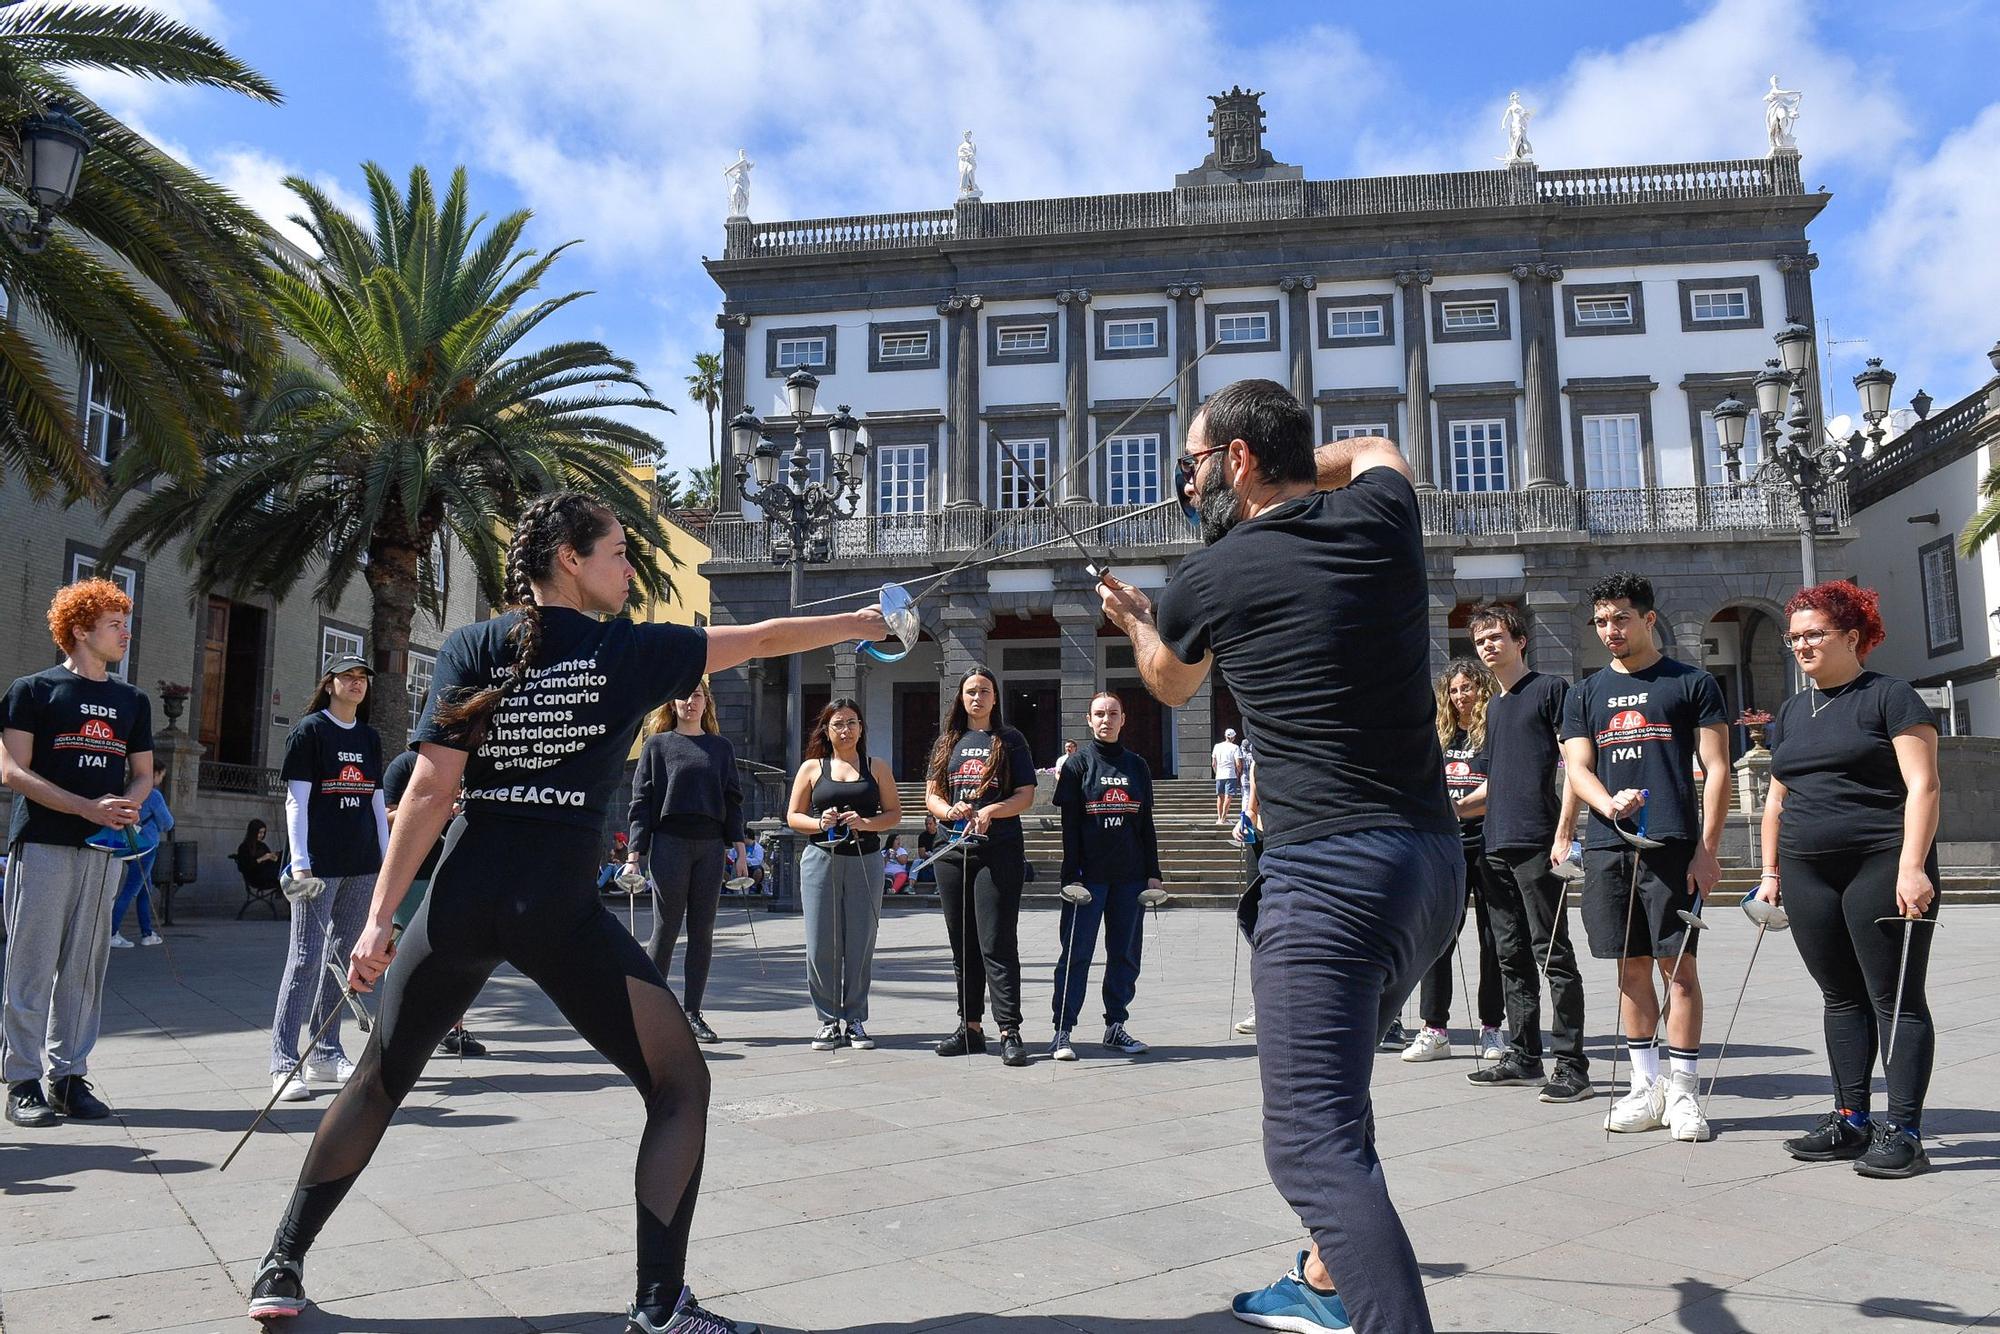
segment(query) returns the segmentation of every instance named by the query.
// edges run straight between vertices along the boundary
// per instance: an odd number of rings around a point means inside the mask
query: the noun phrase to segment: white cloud
[[[130,121],[197,95],[193,90],[155,80],[145,80],[100,69],[74,68],[68,74],[83,93],[121,119]],[[229,28],[219,0],[127,0],[134,7],[157,11],[226,45]]]
[[[311,253],[314,248],[304,230],[291,221],[293,215],[305,213],[302,200],[283,184],[288,176],[304,176],[342,208],[366,221],[369,215],[367,202],[328,173],[306,173],[295,166],[251,147],[233,146],[219,150],[209,160],[193,164],[271,224],[287,239]]]

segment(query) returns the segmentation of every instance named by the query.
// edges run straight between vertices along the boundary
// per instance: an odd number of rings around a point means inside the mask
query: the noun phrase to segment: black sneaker
[[[308,1303],[303,1291],[302,1263],[272,1254],[264,1259],[253,1284],[248,1311],[249,1317],[258,1320],[295,1317],[300,1314]]]
[[[462,1027],[454,1027],[441,1042],[439,1049],[442,1054],[464,1057],[479,1057],[487,1054],[487,1047]]]
[[[706,1023],[700,1011],[690,1011],[686,1016],[690,1027],[698,1042],[706,1044],[713,1044],[719,1042],[719,1035]]]
[[[1854,1169],[1857,1174],[1877,1178],[1908,1178],[1927,1171],[1930,1163],[1918,1137],[1885,1121],[1877,1121],[1872,1124],[1870,1142],[1865,1153],[1854,1162]]]
[[[670,1308],[662,1304],[636,1303],[628,1308],[626,1334],[761,1334],[761,1327],[753,1323],[736,1322],[699,1306],[691,1292],[683,1286],[679,1301]]]
[[[89,1082],[81,1076],[71,1075],[50,1081],[48,1102],[55,1112],[72,1119],[87,1120],[109,1119],[112,1115],[111,1109],[91,1092]]]
[[[1523,1060],[1518,1053],[1510,1051],[1499,1060],[1466,1073],[1467,1082],[1480,1086],[1525,1086],[1545,1083],[1544,1065],[1540,1060]]]
[[[1027,1052],[1018,1030],[1009,1029],[1002,1032],[1001,1057],[1003,1065],[1011,1067],[1025,1067],[1029,1062]]]
[[[987,1044],[983,1030],[974,1030],[961,1025],[953,1034],[937,1043],[934,1049],[938,1055],[948,1057],[982,1053],[986,1052]]]
[[[1555,1104],[1580,1102],[1594,1097],[1594,1089],[1587,1075],[1576,1067],[1558,1063],[1554,1075],[1542,1086],[1538,1095],[1541,1102]]]
[[[1393,1020],[1387,1032],[1378,1042],[1378,1050],[1399,1053],[1410,1043],[1410,1037],[1399,1020]]]
[[[1867,1128],[1854,1126],[1839,1110],[1826,1113],[1806,1134],[1784,1141],[1782,1146],[1789,1155],[1801,1161],[1815,1162],[1858,1159],[1870,1148],[1870,1135]]]
[[[44,1128],[56,1124],[57,1116],[47,1102],[39,1079],[19,1081],[10,1087],[7,1098],[6,1120],[24,1128]]]

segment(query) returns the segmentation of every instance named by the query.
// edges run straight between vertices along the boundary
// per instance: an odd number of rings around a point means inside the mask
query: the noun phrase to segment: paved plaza
[[[1056,914],[1032,909],[1022,921],[1033,1066],[1007,1071],[994,1056],[946,1062],[927,1049],[950,1022],[950,968],[937,911],[897,905],[884,922],[876,975],[873,1052],[812,1053],[799,919],[758,915],[761,966],[743,912],[726,908],[707,1015],[728,1040],[709,1051],[715,1096],[689,1282],[723,1312],[779,1330],[1101,1332],[1241,1329],[1221,1311],[1233,1292],[1269,1281],[1289,1262],[1299,1231],[1264,1173],[1254,1043],[1229,1031],[1249,996],[1247,952],[1233,973],[1231,920],[1222,912],[1168,911],[1147,928],[1146,970],[1131,1027],[1155,1049],[1130,1060],[1088,1044],[1076,1065],[1044,1060]],[[1767,940],[1711,1114],[1720,1137],[1702,1146],[1602,1134],[1604,1101],[1550,1108],[1525,1089],[1473,1090],[1465,1058],[1425,1065],[1377,1060],[1377,1128],[1391,1188],[1413,1235],[1440,1329],[1588,1334],[1645,1328],[1719,1334],[2000,1327],[2000,1110],[2000,908],[1948,908],[1930,993],[1941,1033],[1928,1124],[1935,1171],[1911,1182],[1865,1182],[1843,1165],[1794,1165],[1776,1146],[1827,1105],[1817,1000],[1788,938]],[[266,1039],[285,926],[195,918],[170,933],[171,949],[120,950],[110,959],[106,1030],[91,1072],[119,1119],[31,1132],[0,1125],[0,1318],[6,1333],[250,1330],[243,1298],[326,1099],[284,1106],[224,1176],[215,1169],[268,1091]],[[632,1166],[642,1107],[620,1076],[579,1041],[542,996],[509,971],[489,985],[469,1020],[493,1054],[435,1061],[308,1263],[308,1289],[320,1304],[292,1329],[456,1334],[506,1330],[615,1331],[631,1284]],[[1710,1063],[1747,957],[1752,930],[1732,911],[1704,939]],[[1609,1076],[1609,971],[1589,968],[1594,1074]]]

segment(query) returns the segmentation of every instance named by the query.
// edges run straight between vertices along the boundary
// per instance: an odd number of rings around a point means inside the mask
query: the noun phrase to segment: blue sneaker
[[[1321,1295],[1308,1286],[1303,1278],[1308,1252],[1301,1250],[1292,1270],[1264,1290],[1238,1294],[1232,1301],[1232,1313],[1237,1319],[1260,1327],[1302,1334],[1318,1334],[1322,1331],[1346,1331],[1352,1329],[1343,1302],[1337,1294]]]

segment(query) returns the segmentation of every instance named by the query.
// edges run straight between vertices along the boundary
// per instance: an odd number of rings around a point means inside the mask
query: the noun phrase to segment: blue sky
[[[684,411],[648,421],[678,467],[706,458],[706,423],[681,386],[692,353],[716,346],[714,293],[699,258],[720,251],[726,165],[740,145],[756,160],[751,213],[760,219],[948,206],[955,187],[954,143],[972,128],[987,199],[1163,188],[1206,152],[1206,94],[1236,83],[1267,90],[1268,146],[1315,177],[1487,168],[1504,147],[1498,114],[1512,88],[1537,115],[1528,132],[1545,169],[1761,155],[1762,93],[1769,74],[1806,93],[1798,132],[1807,183],[1835,196],[1811,235],[1823,262],[1814,280],[1838,411],[1853,410],[1850,376],[1870,354],[1899,370],[1898,401],[1922,387],[1947,404],[1983,380],[2000,317],[2000,92],[1990,68],[2000,44],[2000,5],[1976,0],[1902,0],[1893,6],[1777,0],[1358,3],[897,3],[681,5],[647,0],[164,0],[157,4],[218,37],[286,92],[282,108],[93,77],[90,91],[275,220],[290,210],[281,177],[298,172],[359,203],[359,162],[376,159],[398,177],[420,161],[439,175],[465,163],[483,211],[533,208],[535,245],[582,239],[551,275],[553,287],[596,289],[548,337],[602,337]]]

